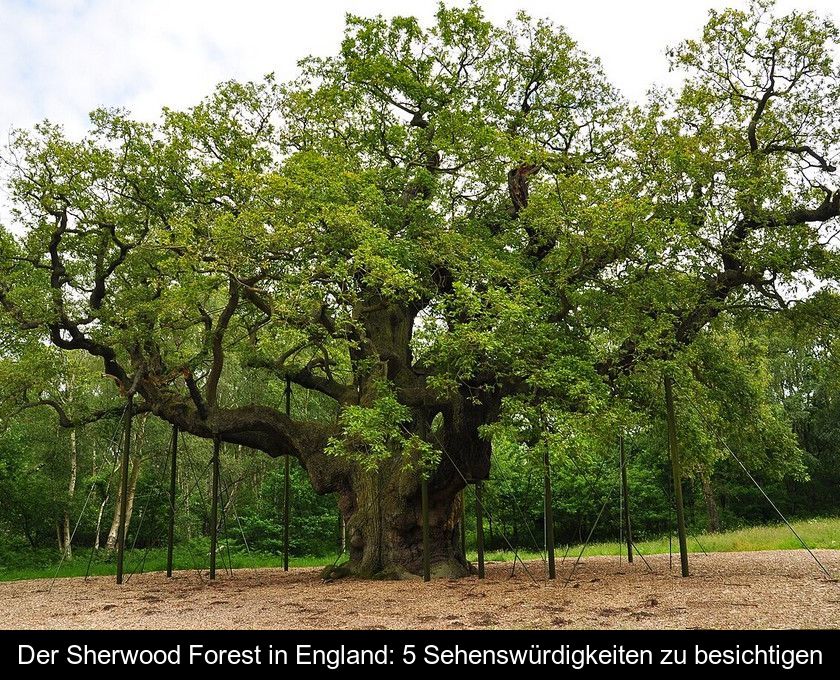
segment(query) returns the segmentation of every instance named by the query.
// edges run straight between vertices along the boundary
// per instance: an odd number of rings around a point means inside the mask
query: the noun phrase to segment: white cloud
[[[338,48],[346,11],[358,14],[414,14],[429,19],[438,4],[430,0],[312,0],[308,2],[225,0],[0,0],[0,143],[12,127],[28,126],[45,117],[64,123],[70,133],[78,134],[86,128],[88,111],[99,106],[123,106],[145,119],[156,117],[162,105],[178,108],[189,106],[208,93],[217,82],[231,78],[252,79],[274,70],[281,78],[293,75],[297,59],[308,54],[331,54]],[[586,50],[600,57],[611,79],[630,97],[641,97],[649,86],[668,77],[663,48],[699,31],[708,8],[734,4],[725,0],[660,0],[569,2],[545,0],[485,0],[482,4],[491,18],[501,22],[520,7],[535,16],[546,16],[566,26]],[[826,0],[785,0],[779,8],[808,7],[827,13],[833,3]]]

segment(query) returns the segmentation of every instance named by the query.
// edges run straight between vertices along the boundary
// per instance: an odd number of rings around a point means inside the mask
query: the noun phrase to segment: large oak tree
[[[673,49],[671,59],[687,75],[679,92],[654,92],[645,107],[631,107],[562,28],[521,15],[502,27],[489,23],[476,4],[464,9],[439,8],[435,25],[425,28],[412,18],[349,18],[340,52],[333,58],[304,60],[295,82],[225,83],[208,99],[186,112],[165,110],[158,124],[137,122],[121,111],[96,111],[87,137],[74,142],[52,123],[16,133],[7,153],[17,226],[0,240],[0,303],[17,330],[101,358],[106,375],[153,413],[193,434],[298,458],[318,492],[337,492],[350,536],[350,571],[360,574],[419,572],[421,561],[420,479],[429,477],[432,562],[437,574],[461,574],[468,567],[455,533],[458,491],[489,474],[492,425],[503,422],[525,441],[534,442],[565,413],[596,413],[624,389],[624,379],[641,365],[669,359],[728,309],[773,310],[837,273],[831,230],[840,211],[835,175],[840,80],[831,52],[838,35],[834,26],[807,12],[775,18],[764,0],[744,11],[712,13],[701,37]],[[334,403],[336,418],[305,422],[286,416],[281,398],[287,380]],[[223,386],[232,366],[262,386],[253,402]]]

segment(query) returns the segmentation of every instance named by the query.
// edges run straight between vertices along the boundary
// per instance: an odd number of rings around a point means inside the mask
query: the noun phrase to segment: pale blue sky
[[[0,0],[0,144],[5,143],[10,128],[29,125],[46,117],[63,123],[74,135],[85,130],[88,111],[99,106],[122,106],[144,119],[155,118],[162,105],[178,108],[194,104],[224,78],[253,79],[273,70],[282,78],[294,73],[296,60],[309,53],[328,54],[337,50],[346,11],[361,14],[415,14],[429,18],[437,5],[430,0],[309,0],[305,2],[249,0]],[[502,22],[520,7],[535,16],[547,16],[566,26],[583,47],[601,58],[612,81],[631,97],[640,98],[651,84],[668,79],[664,48],[698,32],[710,7],[745,4],[740,0],[486,0],[482,4],[491,17]],[[828,13],[835,3],[824,0],[780,0],[781,10],[796,6]]]

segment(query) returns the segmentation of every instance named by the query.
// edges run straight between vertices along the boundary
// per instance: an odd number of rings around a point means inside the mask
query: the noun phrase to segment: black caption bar
[[[124,666],[237,667],[268,666],[337,671],[356,668],[448,668],[541,666],[570,671],[590,671],[614,666],[665,669],[691,668],[778,671],[785,674],[807,670],[833,671],[838,668],[840,631],[491,631],[0,631],[0,661],[3,667],[16,666],[20,669],[52,667],[81,667],[92,670]]]

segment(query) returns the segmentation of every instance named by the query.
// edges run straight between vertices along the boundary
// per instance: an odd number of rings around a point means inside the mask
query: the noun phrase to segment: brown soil
[[[275,569],[237,570],[232,576],[222,572],[213,584],[195,572],[181,572],[168,581],[162,573],[134,575],[126,585],[117,586],[111,577],[57,579],[51,588],[49,579],[0,583],[0,628],[460,628],[840,628],[840,582],[827,580],[804,551],[768,551],[691,556],[692,575],[688,580],[678,577],[678,559],[670,573],[668,555],[648,557],[653,574],[638,560],[631,566],[615,557],[590,557],[581,562],[567,586],[572,561],[559,566],[557,582],[545,582],[543,562],[528,562],[528,571],[538,580],[536,584],[519,563],[511,579],[511,564],[489,564],[484,582],[474,577],[459,580],[382,582],[345,580],[323,583],[317,569],[295,569],[287,573]],[[820,550],[818,556],[834,575],[840,574],[840,550]]]

